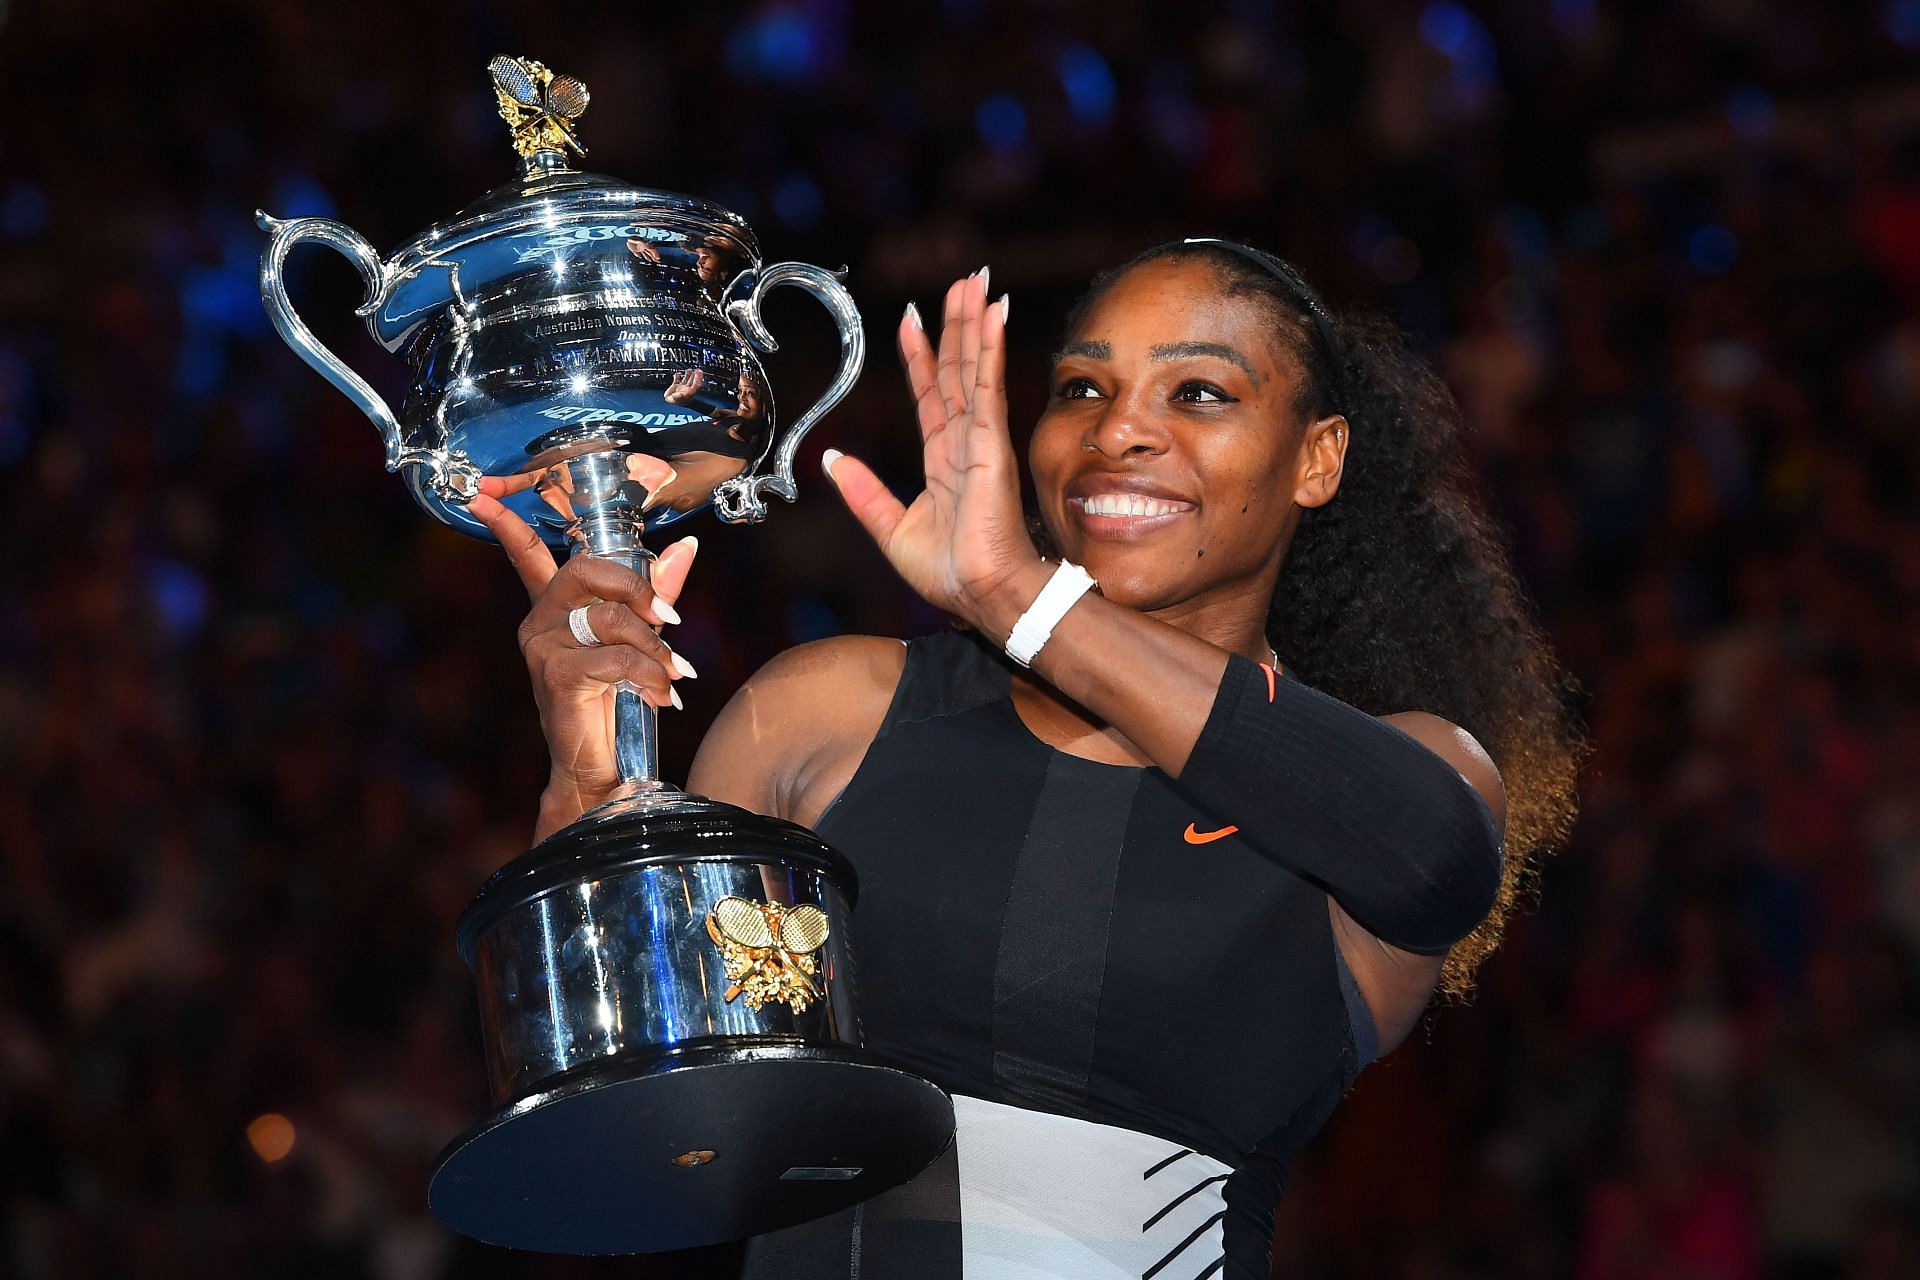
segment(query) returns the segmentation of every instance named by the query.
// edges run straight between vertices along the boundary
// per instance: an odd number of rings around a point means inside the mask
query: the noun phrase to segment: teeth
[[[1072,499],[1086,514],[1113,517],[1149,517],[1175,514],[1190,509],[1190,504],[1166,501],[1132,493],[1107,493]]]

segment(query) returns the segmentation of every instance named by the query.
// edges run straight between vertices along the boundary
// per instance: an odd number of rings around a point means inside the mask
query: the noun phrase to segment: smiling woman
[[[985,270],[949,289],[937,351],[911,306],[898,331],[923,442],[926,489],[904,505],[859,460],[829,452],[825,466],[849,507],[909,585],[967,627],[911,642],[847,636],[787,652],[744,685],[704,742],[690,784],[707,795],[814,826],[862,868],[859,951],[867,1043],[949,1088],[960,1124],[954,1148],[917,1180],[844,1214],[751,1242],[747,1275],[1264,1277],[1285,1171],[1368,1061],[1400,1042],[1439,987],[1464,993],[1536,856],[1567,829],[1580,742],[1561,700],[1566,686],[1486,525],[1463,495],[1454,411],[1444,389],[1377,321],[1336,321],[1290,268],[1244,246],[1208,241],[1160,246],[1100,280],[1071,317],[1029,453],[1043,545],[1028,533],[1002,383],[1007,299],[990,304]],[[597,668],[546,663],[535,674],[555,769],[541,815],[548,830],[602,799],[612,772],[604,706],[613,678],[660,686],[684,671],[652,629],[670,613],[692,551],[669,550],[649,590],[578,561],[528,577],[545,584],[526,627],[564,652],[568,611],[608,596],[624,602],[633,626],[592,650]],[[482,513],[506,546],[541,555],[497,506]]]

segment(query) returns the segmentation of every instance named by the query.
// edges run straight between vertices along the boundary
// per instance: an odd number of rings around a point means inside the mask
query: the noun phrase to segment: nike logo
[[[1234,834],[1240,829],[1234,825],[1229,825],[1214,831],[1204,833],[1197,831],[1195,825],[1190,823],[1184,833],[1184,838],[1187,843],[1195,845],[1210,843]]]

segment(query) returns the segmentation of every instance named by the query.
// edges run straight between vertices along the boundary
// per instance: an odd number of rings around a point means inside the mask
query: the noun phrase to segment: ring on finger
[[[582,647],[597,647],[604,643],[594,630],[588,616],[591,605],[582,605],[571,610],[568,615],[568,625],[573,636]]]

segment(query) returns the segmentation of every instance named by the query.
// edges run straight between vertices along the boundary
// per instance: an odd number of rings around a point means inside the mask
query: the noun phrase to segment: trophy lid
[[[676,192],[636,186],[618,179],[573,168],[571,158],[586,151],[574,135],[574,125],[589,101],[585,85],[572,77],[557,75],[532,59],[500,56],[488,64],[501,110],[521,158],[519,175],[430,227],[396,250],[385,264],[390,287],[368,320],[376,338],[391,351],[462,292],[481,289],[495,279],[586,240],[658,235],[698,238],[722,237],[736,246],[747,263],[758,265],[761,250],[753,233],[741,216],[715,203]]]

